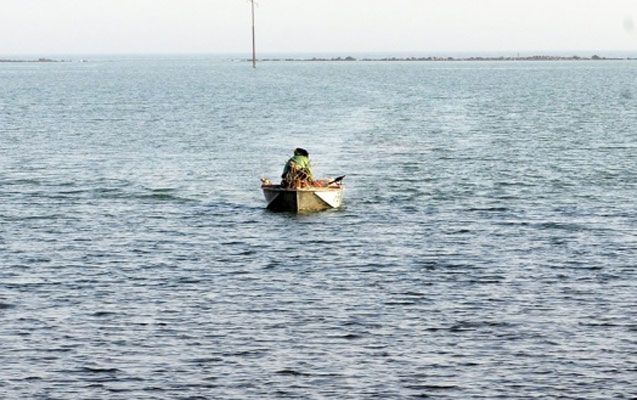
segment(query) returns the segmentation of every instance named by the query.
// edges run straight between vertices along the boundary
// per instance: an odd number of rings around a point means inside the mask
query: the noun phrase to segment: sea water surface
[[[101,57],[85,63],[0,64],[0,399],[280,399],[497,398],[630,399],[637,394],[637,62],[371,62],[263,63],[254,71],[249,64],[202,57]],[[317,176],[347,175],[344,209],[307,215],[268,212],[259,188],[259,177],[277,179],[294,146],[309,149]]]

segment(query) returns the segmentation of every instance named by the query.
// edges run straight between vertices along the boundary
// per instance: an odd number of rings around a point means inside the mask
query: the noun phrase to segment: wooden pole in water
[[[256,68],[256,57],[255,36],[255,11],[254,0],[251,0],[252,21],[252,60],[253,68]]]

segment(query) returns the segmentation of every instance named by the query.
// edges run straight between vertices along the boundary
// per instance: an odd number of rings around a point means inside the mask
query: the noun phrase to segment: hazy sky
[[[257,45],[260,52],[395,52],[446,53],[468,51],[484,52],[569,51],[637,50],[637,0],[259,0],[257,10]],[[0,0],[0,54],[173,53],[248,53],[250,49],[250,9],[248,0]]]

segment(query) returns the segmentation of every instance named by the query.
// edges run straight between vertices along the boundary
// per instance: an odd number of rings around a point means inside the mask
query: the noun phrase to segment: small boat
[[[343,198],[343,188],[339,181],[344,177],[340,177],[338,181],[335,180],[323,186],[310,186],[294,188],[285,188],[277,184],[272,184],[266,179],[261,186],[267,203],[267,208],[274,211],[311,212],[320,211],[337,208],[341,206]]]

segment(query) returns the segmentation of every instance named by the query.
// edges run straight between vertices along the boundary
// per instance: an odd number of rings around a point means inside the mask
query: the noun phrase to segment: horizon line
[[[303,51],[265,51],[257,53],[263,55],[286,54],[302,54],[306,55],[319,54],[336,54],[340,55],[349,54],[399,54],[403,55],[408,54],[424,54],[434,56],[438,56],[450,54],[480,54],[484,55],[491,54],[527,54],[540,55],[549,54],[553,55],[557,53],[570,56],[577,55],[584,53],[595,55],[601,55],[605,53],[633,53],[637,54],[637,49],[582,49],[578,50],[565,50],[442,50],[438,51],[428,50],[383,50],[363,51],[359,50],[353,51],[331,50]],[[248,51],[212,51],[200,52],[196,51],[188,52],[176,52],[162,51],[160,52],[38,52],[6,53],[0,52],[0,57],[11,56],[186,56],[190,55],[205,56],[242,56],[249,53]]]

